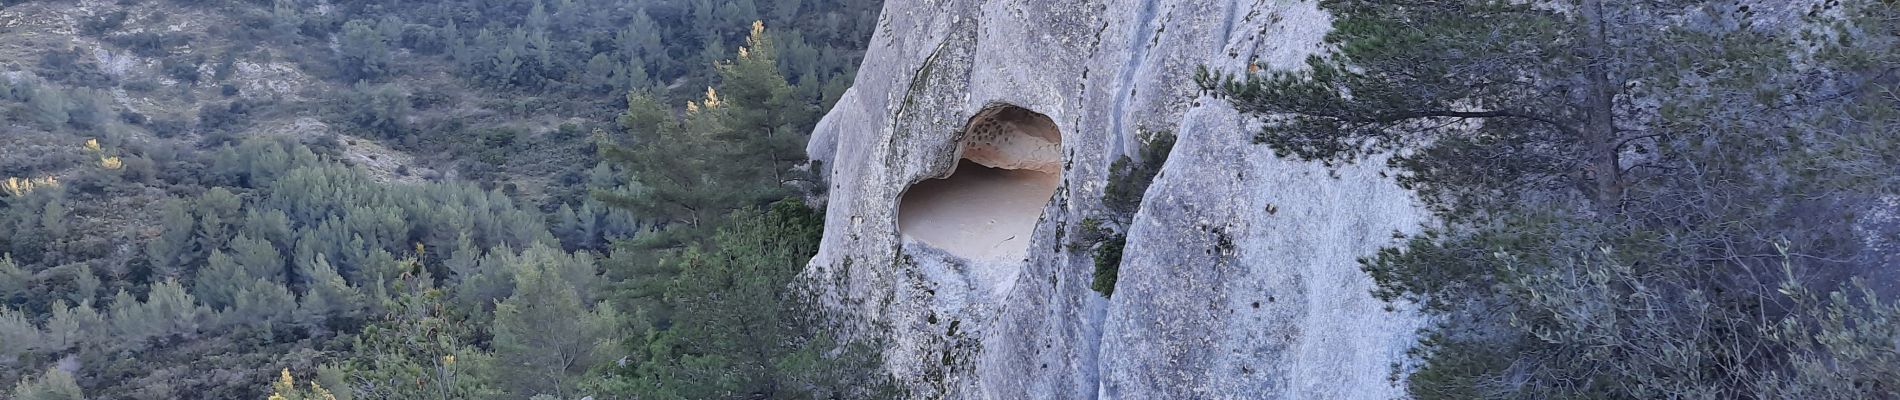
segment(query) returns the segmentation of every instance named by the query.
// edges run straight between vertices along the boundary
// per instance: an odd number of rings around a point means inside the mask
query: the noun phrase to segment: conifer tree
[[[277,40],[284,42],[293,42],[299,36],[304,19],[297,8],[294,0],[274,0],[270,20],[270,31]]]
[[[801,203],[789,201],[776,204],[769,212],[736,212],[712,240],[677,257],[679,276],[668,283],[664,299],[673,309],[668,320],[656,322],[665,328],[634,342],[640,358],[619,383],[638,396],[701,398],[754,396],[768,398],[797,397],[807,388],[790,383],[808,378],[821,369],[847,369],[855,366],[820,362],[795,368],[784,361],[800,357],[798,345],[814,339],[798,322],[805,309],[789,285],[816,248],[822,228],[821,217]]]
[[[9,300],[16,296],[22,295],[28,286],[31,275],[17,264],[9,254],[0,254],[0,300]]]
[[[1799,359],[1834,359],[1829,375],[1887,374],[1852,350],[1836,354],[1788,337],[1828,336],[1843,348],[1858,348],[1869,335],[1890,344],[1891,329],[1868,335],[1791,333],[1785,329],[1815,320],[1879,320],[1890,312],[1877,300],[1838,296],[1804,306],[1789,299],[1804,284],[1847,286],[1850,276],[1873,273],[1859,234],[1832,227],[1857,224],[1856,202],[1894,186],[1893,175],[1860,168],[1892,162],[1894,114],[1891,94],[1896,16],[1892,2],[1832,2],[1816,5],[1800,23],[1776,25],[1754,5],[1702,0],[1525,2],[1475,0],[1420,2],[1336,0],[1321,3],[1336,19],[1327,51],[1296,72],[1201,73],[1202,86],[1265,124],[1254,140],[1281,155],[1336,165],[1387,157],[1401,187],[1414,190],[1439,220],[1439,227],[1361,261],[1383,299],[1414,303],[1443,323],[1427,327],[1416,351],[1423,365],[1406,380],[1417,398],[1861,398],[1891,392],[1893,376],[1863,380],[1858,392],[1768,394],[1765,387],[1827,387],[1788,381]]]
[[[313,262],[298,274],[305,279],[304,289],[298,305],[297,322],[307,327],[323,327],[329,321],[356,318],[365,300],[361,292],[348,284],[323,255],[319,254]]]
[[[45,341],[39,328],[30,321],[26,312],[7,306],[0,306],[0,344],[5,342],[6,346],[0,346],[0,361],[10,364],[21,356],[38,352],[44,351]]]
[[[267,400],[334,400],[338,399],[337,395],[318,382],[312,381],[303,386],[298,385],[288,369],[283,369],[280,373],[279,378],[271,384],[272,393]]]
[[[234,259],[220,250],[213,250],[207,261],[206,266],[199,271],[194,280],[191,293],[213,310],[225,310],[234,305],[238,297],[239,292],[249,285],[256,278]]]
[[[224,248],[232,233],[231,226],[238,221],[242,201],[232,192],[222,187],[214,187],[203,194],[194,203],[195,213],[198,217],[196,243],[200,252],[205,252]]]
[[[89,303],[94,299],[103,283],[90,266],[81,264],[77,269],[70,270],[72,289],[67,295],[68,299],[75,303]]]
[[[62,196],[54,196],[44,204],[40,217],[41,231],[48,235],[50,239],[57,240],[64,239],[70,232],[67,220],[68,211]]]
[[[779,71],[777,42],[761,22],[753,22],[744,46],[739,49],[737,58],[718,67],[718,72],[722,82],[721,99],[730,106],[731,133],[739,137],[730,138],[741,143],[745,154],[766,158],[767,163],[755,163],[768,170],[760,172],[775,179],[771,184],[782,184],[792,179],[785,175],[805,161],[803,149],[806,140],[804,123],[794,118],[814,114],[804,109],[804,103],[793,97],[792,88]]]
[[[391,61],[388,40],[369,20],[353,20],[344,24],[337,56],[339,69],[345,81],[373,81],[381,79],[387,73]]]
[[[84,395],[73,376],[66,372],[53,367],[35,379],[24,380],[15,385],[13,389],[13,398],[20,400],[85,400]]]
[[[106,338],[95,336],[106,332],[107,323],[103,316],[92,306],[90,301],[82,302],[75,306],[68,306],[64,301],[55,301],[42,333],[42,338],[46,351],[59,352],[90,342]]]
[[[490,363],[490,356],[469,344],[476,333],[457,309],[444,304],[445,293],[425,285],[414,285],[391,300],[390,311],[352,338],[352,351],[341,367],[349,386],[344,390],[361,399],[414,399],[443,400],[499,397],[500,393],[494,389],[484,367]],[[404,382],[392,385],[384,382]]]
[[[31,114],[36,122],[49,129],[56,129],[66,124],[70,119],[68,99],[65,94],[49,86],[42,85],[34,91],[28,102]]]
[[[158,236],[146,244],[146,252],[147,258],[156,275],[175,278],[181,276],[191,257],[194,233],[193,229],[195,222],[182,200],[170,199],[164,203],[160,216],[160,231]]]
[[[250,329],[267,334],[278,328],[278,324],[292,322],[298,306],[296,300],[286,288],[279,284],[261,279],[252,279],[238,288],[231,309],[219,316],[226,325],[244,329]]]
[[[526,262],[516,265],[514,294],[496,306],[492,331],[498,366],[514,373],[501,375],[511,392],[519,396],[550,395],[565,397],[573,393],[575,381],[581,374],[609,358],[624,322],[619,314],[608,304],[602,303],[590,311],[584,307],[583,297],[555,263]]]
[[[266,280],[272,282],[284,282],[284,259],[275,246],[266,241],[251,238],[240,232],[230,243],[232,260],[250,277]]]

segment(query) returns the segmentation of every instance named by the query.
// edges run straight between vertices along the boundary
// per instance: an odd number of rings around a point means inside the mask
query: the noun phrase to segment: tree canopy
[[[1303,70],[1233,75],[1204,71],[1198,77],[1205,88],[1267,123],[1254,140],[1284,156],[1336,164],[1383,159],[1444,223],[1362,262],[1384,299],[1419,303],[1436,321],[1418,346],[1419,364],[1407,383],[1419,398],[1859,398],[1894,392],[1900,377],[1878,352],[1895,339],[1890,289],[1870,290],[1865,280],[1892,279],[1878,266],[1885,256],[1858,239],[1859,207],[1873,206],[1894,187],[1893,176],[1867,167],[1895,164],[1895,99],[1886,95],[1895,83],[1895,7],[1879,2],[1826,3],[1802,15],[1758,15],[1750,6],[1707,1],[1514,3],[1479,0],[1420,3],[1332,0],[1321,4],[1337,18],[1328,53],[1311,58]]]

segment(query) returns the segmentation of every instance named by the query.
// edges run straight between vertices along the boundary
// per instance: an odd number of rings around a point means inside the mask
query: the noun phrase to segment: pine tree
[[[734,214],[711,241],[677,257],[679,275],[666,285],[665,300],[672,308],[669,319],[655,323],[666,328],[633,343],[641,358],[620,383],[627,386],[634,396],[709,398],[747,396],[769,398],[798,397],[806,388],[791,383],[808,379],[822,370],[845,370],[863,365],[835,364],[812,359],[810,354],[801,354],[796,346],[813,339],[813,331],[799,322],[804,312],[802,300],[790,290],[790,284],[816,248],[822,228],[822,217],[800,203],[788,201],[777,204],[768,212],[745,211]],[[851,370],[866,380],[875,375],[865,371]],[[813,362],[809,364],[787,363],[794,358]]]
[[[284,42],[293,42],[300,34],[304,19],[301,15],[294,0],[275,0],[270,18],[270,31],[277,40]]]
[[[177,280],[168,280],[152,286],[147,300],[142,305],[145,315],[145,322],[156,322],[150,326],[150,331],[162,335],[193,335],[197,333],[203,318],[211,314],[211,310],[199,305]]]
[[[91,305],[90,301],[82,302],[77,306],[68,306],[64,301],[56,301],[52,307],[50,316],[45,324],[41,338],[45,346],[44,350],[55,352],[64,351],[89,342],[94,342],[105,338],[96,335],[106,332],[107,323],[103,316]]]
[[[777,43],[761,22],[754,22],[744,47],[739,48],[737,59],[719,66],[718,71],[722,84],[721,97],[729,107],[731,133],[738,136],[731,139],[741,143],[744,152],[753,157],[761,157],[769,162],[756,164],[767,170],[758,172],[775,180],[767,185],[783,184],[791,179],[786,174],[805,161],[803,150],[806,139],[804,132],[806,123],[794,118],[813,113],[803,109],[804,103],[793,97],[792,89],[779,71]]]
[[[338,399],[337,395],[318,382],[309,382],[307,387],[299,387],[287,368],[280,371],[280,378],[272,383],[272,393],[267,400],[334,400]]]
[[[514,295],[496,306],[494,322],[491,327],[498,366],[514,372],[502,376],[510,391],[523,398],[539,394],[565,397],[573,393],[575,379],[595,365],[608,359],[613,344],[620,336],[619,327],[623,325],[622,317],[609,305],[603,303],[590,311],[583,307],[583,296],[555,264],[535,262],[517,264]]]
[[[603,146],[603,156],[627,169],[643,190],[630,194],[596,193],[604,202],[655,218],[696,228],[710,222],[728,210],[742,207],[749,180],[733,176],[734,163],[727,162],[734,146],[717,140],[724,130],[717,107],[701,107],[695,103],[690,106],[687,124],[674,120],[650,97],[636,92],[629,95],[629,109],[620,118],[621,125],[633,135],[635,144],[629,147]]]
[[[196,241],[199,251],[204,252],[224,248],[232,233],[231,224],[238,222],[242,201],[233,193],[222,187],[214,187],[203,194],[194,202],[195,210],[198,220]]]
[[[23,380],[14,386],[12,398],[20,400],[85,400],[81,389],[72,375],[57,368],[53,368],[48,370],[36,379]]]
[[[476,247],[468,234],[463,232],[458,238],[449,258],[445,261],[446,277],[450,282],[459,282],[478,273],[478,262],[482,255],[482,250]]]
[[[142,304],[122,287],[107,306],[109,321],[111,325],[111,336],[120,341],[121,345],[114,348],[127,347],[134,347],[141,344],[148,338],[158,334],[145,329],[153,323],[147,320],[152,317],[146,314]]]
[[[253,276],[240,264],[221,250],[213,250],[207,261],[207,265],[199,271],[193,282],[191,293],[213,310],[226,310],[234,305],[241,291],[258,277]]]
[[[152,286],[146,300],[141,302],[122,289],[115,297],[110,307],[109,319],[113,334],[120,346],[133,350],[142,349],[148,339],[156,337],[179,336],[193,336],[197,334],[205,318],[215,315],[213,311],[197,304],[195,300],[176,279],[169,279]]]
[[[279,249],[283,249],[294,242],[295,236],[288,218],[284,211],[259,207],[251,207],[246,210],[243,226],[239,233],[255,239],[263,241]]]
[[[466,321],[466,317],[442,302],[446,298],[440,290],[418,285],[391,300],[390,312],[352,338],[352,351],[341,367],[349,385],[347,391],[358,398],[373,399],[416,399],[443,400],[499,397],[486,373],[491,356],[468,344],[477,334]],[[393,386],[383,382],[403,382]],[[511,371],[497,370],[505,374]]]
[[[554,223],[555,234],[561,241],[565,249],[579,249],[585,241],[580,235],[580,221],[573,208],[566,204],[562,204],[552,216]]]
[[[1894,374],[1848,386],[1862,392],[1824,393],[1831,384],[1793,381],[1794,359],[1829,359],[1828,375],[1886,374],[1857,351],[1813,348],[1806,337],[1827,336],[1844,350],[1860,347],[1867,335],[1798,333],[1801,320],[1877,320],[1890,313],[1879,302],[1840,296],[1805,305],[1789,300],[1801,285],[1842,286],[1878,268],[1861,267],[1860,235],[1832,229],[1860,218],[1852,203],[1894,185],[1893,174],[1868,172],[1861,166],[1893,164],[1893,157],[1873,155],[1895,146],[1891,95],[1865,96],[1865,90],[1892,85],[1895,13],[1889,2],[1839,2],[1816,6],[1802,23],[1772,26],[1751,5],[1701,0],[1634,2],[1587,0],[1553,4],[1477,0],[1422,2],[1335,0],[1321,3],[1337,19],[1325,53],[1295,72],[1200,73],[1202,86],[1266,125],[1254,138],[1280,155],[1337,164],[1389,157],[1400,186],[1415,191],[1441,226],[1361,261],[1383,299],[1417,304],[1433,318],[1456,323],[1428,326],[1416,351],[1421,365],[1405,382],[1416,398],[1864,398],[1892,392]],[[1892,330],[1873,330],[1877,342],[1892,343]],[[1795,387],[1813,391],[1796,395],[1768,390]]]
[[[605,90],[610,90],[617,87],[616,74],[622,71],[623,67],[616,63],[606,52],[596,54],[588,60],[580,81],[586,91],[599,92]]]
[[[241,268],[247,276],[274,282],[284,282],[284,258],[271,243],[263,240],[253,239],[240,232],[230,243],[232,258]]]
[[[344,24],[338,51],[338,65],[345,81],[376,81],[386,75],[392,61],[387,38],[368,20],[353,20]]]
[[[220,316],[225,325],[246,329],[252,329],[267,334],[278,328],[277,324],[292,322],[298,307],[296,300],[286,288],[280,284],[260,279],[253,279],[238,288],[231,309]]]
[[[319,254],[311,265],[298,273],[305,279],[303,294],[298,305],[297,322],[307,327],[323,327],[329,321],[356,318],[362,309],[362,305],[365,300],[361,292],[348,284],[323,255]]]
[[[172,199],[165,202],[160,215],[160,231],[158,236],[146,244],[146,252],[147,258],[156,275],[165,277],[176,278],[182,276],[192,253],[193,228],[195,221],[182,200]]]
[[[5,300],[11,305],[11,299],[17,296],[23,295],[30,282],[31,274],[20,268],[10,255],[0,253],[0,300]]]
[[[20,356],[45,351],[45,340],[39,328],[30,321],[26,312],[7,306],[0,306],[0,344],[5,342],[6,346],[0,346],[0,361],[12,362]]]
[[[58,240],[65,239],[70,232],[68,223],[66,219],[69,213],[62,196],[56,196],[46,202],[40,215],[40,222],[43,232],[50,235],[49,239]]]
[[[80,265],[78,269],[70,270],[72,287],[70,292],[66,294],[69,300],[75,303],[88,303],[94,299],[103,283],[99,277],[94,272],[89,265]],[[5,274],[0,271],[0,275]]]
[[[48,86],[41,85],[38,90],[34,91],[28,102],[33,119],[47,129],[56,129],[65,125],[71,119],[68,111],[69,101],[64,93]]]

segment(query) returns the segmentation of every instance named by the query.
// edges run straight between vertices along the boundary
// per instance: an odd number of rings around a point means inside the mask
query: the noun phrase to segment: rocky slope
[[[1430,222],[1411,197],[1369,164],[1339,169],[1277,158],[1263,146],[1250,145],[1250,122],[1222,101],[1200,94],[1192,78],[1199,66],[1231,71],[1296,67],[1316,49],[1331,20],[1311,2],[1286,0],[889,0],[854,86],[820,125],[808,150],[831,179],[824,246],[807,271],[824,297],[866,337],[887,339],[886,366],[920,398],[1388,398],[1403,395],[1395,381],[1419,318],[1369,296],[1372,284],[1353,261]],[[1033,223],[1003,203],[959,201],[974,210],[898,220],[911,186],[953,174],[961,167],[1033,170],[1059,161],[1059,183]],[[1153,132],[1174,132],[1180,140],[1125,229],[1127,243],[1112,298],[1090,289],[1097,249],[1084,236],[1108,214],[1103,198],[1113,161],[1137,152]],[[1034,225],[1027,237],[984,237],[1007,229],[974,229],[964,236],[996,243],[925,243],[914,226],[1004,225]],[[1059,155],[1041,150],[1050,128],[1058,132]],[[966,249],[985,245],[1002,250],[973,253]],[[964,198],[985,198],[974,185]]]

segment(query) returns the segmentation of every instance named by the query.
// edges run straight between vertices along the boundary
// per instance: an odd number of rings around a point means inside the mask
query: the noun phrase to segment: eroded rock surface
[[[1275,157],[1264,147],[1250,144],[1252,122],[1218,99],[1200,95],[1192,78],[1198,66],[1230,71],[1297,67],[1317,46],[1330,21],[1312,2],[1180,0],[1059,1],[889,0],[855,85],[816,129],[809,150],[831,179],[825,240],[807,273],[856,336],[887,338],[886,366],[920,398],[1335,399],[1390,398],[1403,394],[1392,380],[1419,320],[1402,305],[1388,305],[1369,296],[1372,284],[1353,262],[1428,222],[1409,195],[1380,174],[1377,161],[1337,170]],[[1126,230],[1128,240],[1113,298],[1092,291],[1095,245],[1084,240],[1084,220],[1104,218],[1103,191],[1114,159],[1137,152],[1144,136],[1161,131],[1175,132],[1179,142]],[[1048,172],[1057,186],[1044,203],[1032,194],[1001,202],[1009,190],[923,198],[965,207],[920,222],[948,229],[986,229],[1000,225],[1025,234],[1016,253],[996,254],[961,247],[983,244],[917,231],[914,195],[981,187],[953,182],[964,173],[1029,174]],[[984,124],[984,113],[1013,107],[1048,118],[1054,129]],[[986,184],[1027,182],[980,174]],[[965,236],[1002,240],[979,231]]]

